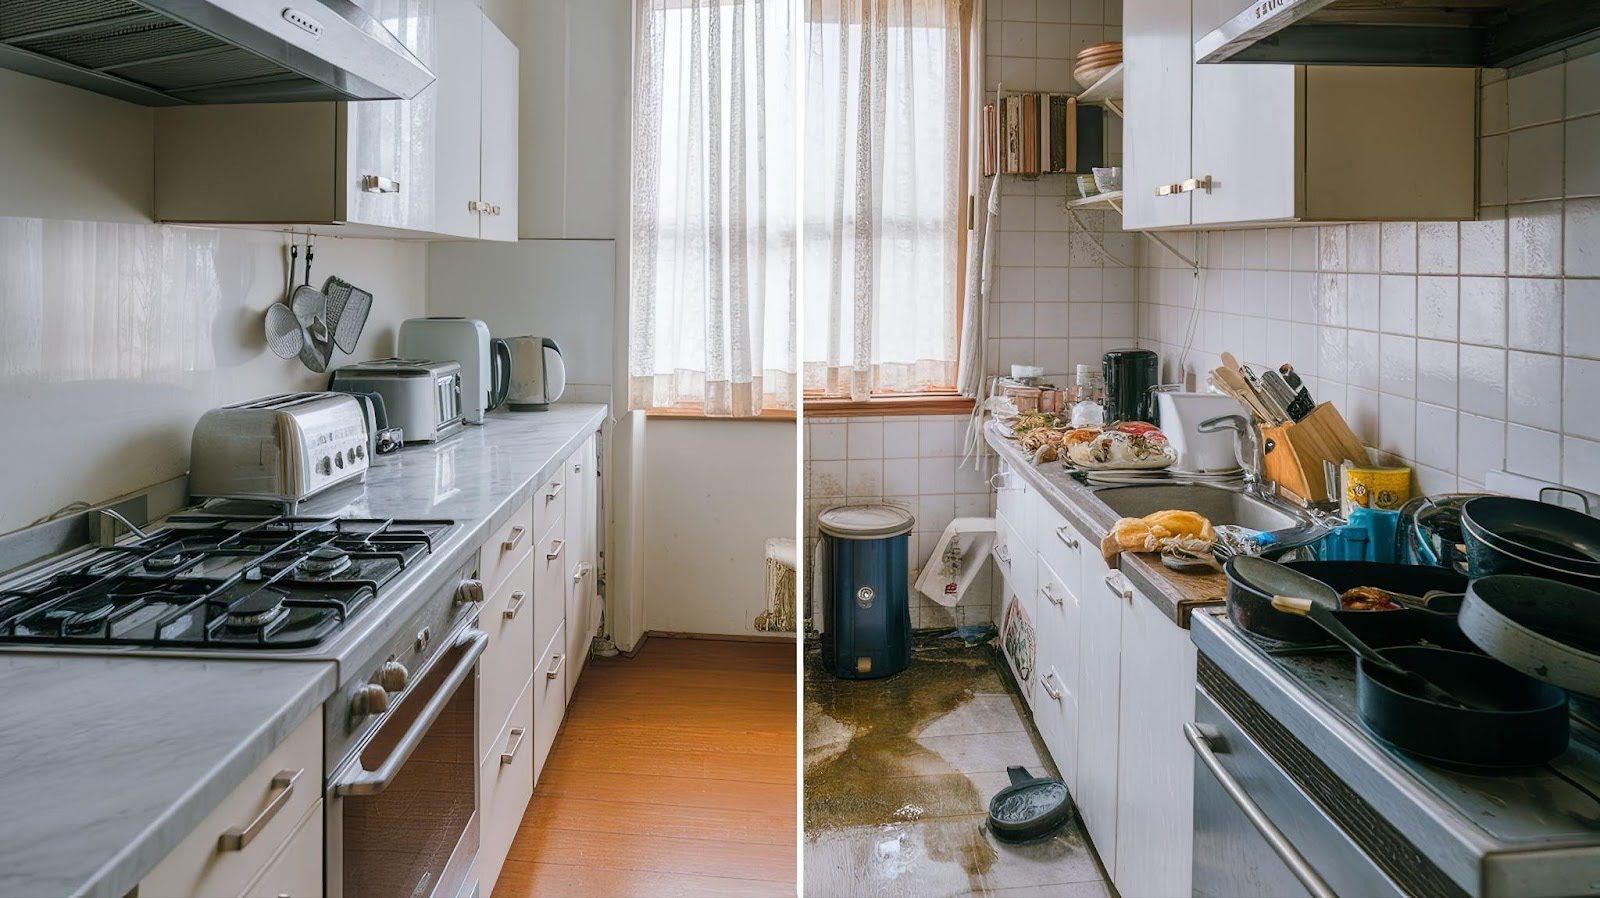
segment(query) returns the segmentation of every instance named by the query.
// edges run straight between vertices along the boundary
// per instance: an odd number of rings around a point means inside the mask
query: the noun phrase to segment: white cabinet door
[[[1299,215],[1297,204],[1302,192],[1303,151],[1299,139],[1303,105],[1300,88],[1302,68],[1293,65],[1215,64],[1193,66],[1192,124],[1192,178],[1212,178],[1212,190],[1192,191],[1192,220],[1195,225],[1291,219]],[[1203,36],[1244,8],[1244,0],[1193,0],[1193,36]]]
[[[1035,721],[1064,782],[1075,791],[1078,779],[1078,729],[1080,713],[1078,706],[1078,658],[1081,651],[1079,635],[1081,626],[1076,580],[1060,573],[1041,556],[1039,563],[1038,677],[1032,697]]]
[[[567,461],[568,491],[566,517],[566,527],[569,553],[566,604],[567,648],[568,656],[565,690],[569,700],[586,663],[594,631],[593,608],[595,573],[595,512],[597,483],[594,468],[594,439],[590,438]]]
[[[1124,128],[1124,191],[1123,226],[1129,230],[1189,225],[1192,207],[1188,193],[1157,195],[1159,186],[1179,183],[1192,175],[1190,146],[1192,45],[1189,4],[1183,0],[1124,0],[1125,113]]]
[[[489,206],[481,217],[481,236],[485,239],[515,241],[518,236],[518,195],[519,163],[518,120],[519,56],[517,47],[486,17],[481,17],[481,93],[482,107],[481,130],[481,176],[480,199]]]
[[[344,218],[347,222],[416,231],[432,231],[434,226],[437,129],[440,85],[436,82],[410,100],[350,102],[340,104],[346,151],[344,194]],[[369,12],[402,41],[410,51],[431,68],[437,68],[435,0],[376,0]]]
[[[475,208],[480,197],[481,115],[484,97],[483,59],[484,15],[470,0],[438,0],[438,80],[434,83],[439,95],[435,226],[438,233],[471,238],[479,237],[482,218]]]
[[[1106,861],[1120,893],[1158,898],[1191,895],[1194,766],[1191,752],[1181,728],[1193,719],[1197,652],[1188,634],[1145,597],[1137,594],[1123,607],[1121,637],[1121,696],[1118,787],[1117,855],[1114,865]]]
[[[1091,546],[1083,553],[1080,650],[1078,665],[1079,711],[1077,789],[1075,795],[1085,826],[1105,868],[1114,871],[1120,847],[1118,841],[1118,767],[1121,664],[1120,660],[1124,597],[1111,585],[1121,581],[1121,575],[1110,571]]]

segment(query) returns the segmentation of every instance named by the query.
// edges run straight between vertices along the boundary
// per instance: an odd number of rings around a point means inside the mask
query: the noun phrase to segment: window
[[[749,417],[796,406],[797,376],[795,340],[797,300],[798,61],[797,52],[798,0],[638,0],[633,141],[629,359],[631,408]]]
[[[804,216],[804,385],[807,396],[861,401],[884,396],[923,393],[952,394],[956,381],[966,196],[963,145],[967,50],[972,5],[962,0],[812,0],[805,27]]]

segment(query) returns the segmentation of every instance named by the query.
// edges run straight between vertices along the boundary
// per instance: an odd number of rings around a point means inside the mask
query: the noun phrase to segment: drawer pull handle
[[[1071,532],[1066,524],[1055,529],[1056,534],[1061,541],[1069,548],[1073,550],[1078,550],[1080,546],[1079,540],[1074,536],[1069,535]]]
[[[219,837],[219,846],[222,851],[240,851],[252,842],[291,798],[297,780],[305,773],[305,768],[295,771],[283,770],[278,772],[271,781],[270,786],[276,793],[264,809],[246,827],[229,829]]]
[[[507,749],[500,756],[500,762],[502,766],[512,764],[524,740],[527,728],[519,727],[510,730],[511,740],[508,744]]]
[[[511,594],[512,603],[503,611],[503,617],[508,620],[514,619],[527,601],[527,595],[526,591],[518,590]]]
[[[1116,595],[1126,601],[1131,601],[1133,597],[1133,588],[1119,572],[1113,572],[1104,576],[1104,581],[1109,589]]]
[[[1052,587],[1053,583],[1046,583],[1042,588],[1042,592],[1049,601],[1053,604],[1060,606],[1064,606],[1064,600],[1056,594]]]
[[[373,174],[362,175],[360,184],[363,192],[380,194],[399,193],[401,189],[400,183],[392,179]]]
[[[565,654],[557,654],[552,656],[552,663],[550,667],[546,672],[547,679],[555,679],[560,673],[566,658]]]
[[[581,474],[583,469],[582,463],[578,462],[573,464],[573,472]]]
[[[1041,680],[1041,684],[1051,699],[1058,702],[1062,700],[1062,692],[1051,688],[1050,683],[1050,678],[1055,674],[1051,673],[1044,676]]]
[[[547,502],[555,500],[560,494],[564,487],[564,482],[554,483],[546,494],[546,498]]]
[[[551,542],[552,548],[546,554],[547,561],[553,561],[560,557],[564,549],[565,540],[558,539]]]
[[[515,550],[526,535],[528,529],[520,525],[515,525],[509,533],[508,539],[503,542],[502,547],[503,551],[508,552]]]
[[[587,561],[578,563],[575,569],[573,576],[573,582],[580,582],[589,575],[592,569],[592,565]]]
[[[993,550],[996,558],[1002,563],[1009,566],[1011,562],[1009,548],[1004,544],[997,544]]]

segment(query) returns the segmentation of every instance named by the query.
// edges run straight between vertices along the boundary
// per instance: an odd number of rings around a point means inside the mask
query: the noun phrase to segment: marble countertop
[[[350,675],[334,650],[331,657],[264,661],[67,653],[0,652],[0,689],[6,716],[0,743],[0,896],[92,895],[121,898]],[[606,405],[561,403],[542,413],[497,413],[441,443],[414,446],[374,460],[364,488],[337,489],[302,505],[302,514],[450,518],[458,524],[428,560],[386,595],[384,605],[357,619],[361,628],[340,639],[350,654],[408,615],[410,605],[423,600],[536,490],[607,419]]]
[[[1079,530],[1097,543],[1108,534],[1119,515],[1095,497],[1093,490],[1073,479],[1067,469],[1059,463],[1034,464],[1013,439],[1008,439],[994,422],[985,425],[985,440],[1003,461],[1008,463],[1057,511]],[[1179,626],[1189,628],[1192,609],[1224,602],[1227,582],[1224,574],[1174,575],[1151,556],[1125,552],[1118,556],[1117,567],[1138,590]]]

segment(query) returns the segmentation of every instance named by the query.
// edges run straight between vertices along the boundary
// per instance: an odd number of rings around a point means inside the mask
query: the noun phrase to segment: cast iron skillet
[[[1467,578],[1446,568],[1369,562],[1295,562],[1284,565],[1329,585],[1338,593],[1363,585],[1419,597],[1436,590],[1461,594],[1467,587]],[[1457,606],[1441,598],[1431,604],[1438,612],[1413,609],[1377,612],[1335,610],[1334,615],[1366,643],[1378,647],[1417,643],[1420,639],[1441,647],[1464,651],[1476,651],[1472,643],[1460,632],[1451,614]],[[1273,609],[1270,595],[1251,585],[1238,574],[1232,558],[1223,566],[1229,582],[1226,601],[1229,616],[1237,625],[1254,634],[1287,643],[1307,644],[1328,642],[1328,635],[1312,620]]]
[[[1071,818],[1072,806],[1069,791],[1061,780],[1049,777],[1033,777],[1023,766],[1009,766],[1007,770],[1011,782],[992,798],[989,805],[988,825],[997,837],[1005,841],[1023,842],[1048,836]]]
[[[1600,588],[1600,519],[1552,504],[1508,497],[1486,496],[1469,500],[1462,509],[1462,533],[1473,578],[1501,574],[1522,574],[1559,580],[1590,589]]]
[[[1462,631],[1484,652],[1523,673],[1581,695],[1600,696],[1600,593],[1552,580],[1514,575],[1497,575],[1477,579],[1469,587],[1459,620]]]

